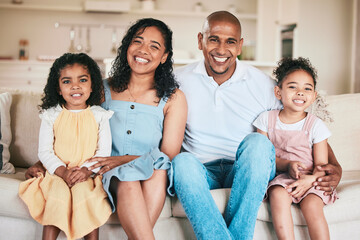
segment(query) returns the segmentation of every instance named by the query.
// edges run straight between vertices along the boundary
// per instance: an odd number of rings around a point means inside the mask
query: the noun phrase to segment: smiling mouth
[[[305,101],[303,100],[293,100],[294,103],[301,104],[305,103]]]
[[[223,63],[229,58],[225,57],[217,57],[213,56],[213,57],[216,62]]]
[[[79,97],[83,95],[79,93],[75,93],[77,94],[73,94],[70,96],[75,97]]]
[[[138,62],[143,63],[147,63],[150,61],[148,60],[143,58],[137,57],[135,57],[135,60]]]

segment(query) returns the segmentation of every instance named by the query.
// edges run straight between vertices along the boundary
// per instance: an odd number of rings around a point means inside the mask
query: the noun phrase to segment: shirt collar
[[[236,59],[236,68],[233,74],[226,82],[228,84],[229,84],[242,81],[247,80],[247,69],[246,64],[241,62],[240,60]],[[207,78],[213,78],[208,75],[205,67],[205,63],[204,59],[200,61],[199,61],[197,65],[194,70],[194,72],[202,75]]]

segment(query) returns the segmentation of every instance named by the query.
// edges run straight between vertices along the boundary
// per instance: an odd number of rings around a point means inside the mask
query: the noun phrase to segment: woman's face
[[[144,29],[146,30],[139,30],[132,40],[127,51],[127,60],[133,74],[149,74],[154,75],[157,67],[165,62],[169,53],[165,53],[165,44],[164,39],[161,33],[157,27],[151,26]]]

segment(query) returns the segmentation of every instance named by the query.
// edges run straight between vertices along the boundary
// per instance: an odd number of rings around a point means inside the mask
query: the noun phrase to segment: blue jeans
[[[174,177],[174,185],[176,193],[192,226],[197,238],[202,240],[227,239],[252,239],[258,210],[267,188],[268,183],[275,175],[275,150],[271,142],[264,136],[258,133],[253,133],[246,136],[237,149],[235,161],[220,159],[209,163],[203,164],[193,155],[189,153],[181,153],[173,159]],[[232,188],[229,200],[223,217],[213,199],[209,190],[219,188],[229,188]]]

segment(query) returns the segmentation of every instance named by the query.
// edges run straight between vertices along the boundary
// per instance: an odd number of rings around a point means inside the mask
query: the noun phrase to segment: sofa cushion
[[[360,135],[360,94],[344,94],[342,95],[327,96],[326,100],[328,104],[328,109],[331,113],[334,121],[327,124],[333,135],[329,138],[329,142],[338,160],[344,171],[360,170],[360,153],[359,149]]]
[[[27,206],[23,202],[18,196],[18,192],[19,184],[23,181],[25,181],[25,176],[26,168],[16,168],[16,174],[0,174],[0,203],[7,203],[5,204],[0,204],[0,216],[13,217],[19,218],[32,219],[31,215],[29,213]],[[167,218],[171,217],[171,201],[169,195],[165,201],[163,209],[160,215],[160,218]],[[109,224],[119,224],[119,220],[115,213],[111,215],[111,216],[107,222]]]
[[[0,96],[0,173],[14,173],[15,169],[13,165],[9,162],[10,158],[9,145],[10,147],[11,139],[10,114],[10,108],[12,100],[12,98],[11,94],[6,92],[7,93],[1,93]]]
[[[0,198],[0,202],[5,204],[0,204],[0,215],[3,216],[20,218],[31,219],[29,212],[26,206],[23,202],[18,196],[18,190],[20,182],[25,180],[24,174],[25,170],[20,170],[16,169],[16,174],[0,174],[0,191],[1,193]]]
[[[355,221],[360,219],[360,208],[354,208],[352,204],[360,199],[360,171],[352,171],[350,172],[344,172],[341,182],[337,188],[339,199],[334,204],[325,206],[324,209],[324,213],[327,220],[328,224],[350,221]],[[227,201],[228,201],[231,189],[216,189],[211,191],[213,198],[221,213],[224,213]],[[257,219],[266,222],[272,222],[269,202],[264,200],[259,209]],[[293,220],[295,225],[307,225],[298,205],[292,204],[291,209]],[[187,217],[180,202],[176,197],[172,201],[172,213],[174,217]]]
[[[37,153],[38,151],[38,142],[39,130],[41,121],[38,115],[39,111],[38,106],[41,102],[41,93],[34,93],[26,91],[15,90],[0,88],[0,92],[10,92],[12,95],[12,103],[10,111],[12,135],[12,142],[10,146],[10,162],[16,167],[29,167],[38,161]]]

